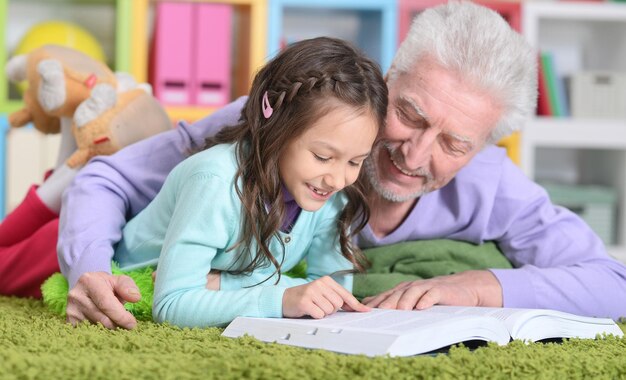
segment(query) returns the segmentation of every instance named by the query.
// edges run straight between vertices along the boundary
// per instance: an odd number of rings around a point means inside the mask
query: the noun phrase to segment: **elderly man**
[[[494,11],[467,2],[446,4],[424,11],[415,20],[388,73],[389,103],[387,128],[365,167],[373,188],[370,224],[361,232],[357,242],[364,248],[422,239],[452,239],[478,243],[494,240],[516,269],[475,270],[401,284],[383,294],[363,300],[371,307],[421,309],[435,304],[551,308],[586,315],[617,317],[626,316],[626,304],[618,301],[626,296],[626,267],[608,256],[601,241],[578,216],[551,204],[545,190],[527,179],[493,142],[521,127],[525,119],[533,113],[536,99],[536,54]],[[67,314],[69,323],[88,320],[110,327],[132,328],[136,322],[119,302],[135,302],[141,297],[130,277],[110,275],[113,246],[119,240],[122,226],[155,196],[169,171],[219,128],[236,122],[244,99],[239,100],[194,125],[181,124],[177,129],[144,141],[113,156],[96,158],[81,172],[65,195],[58,248],[61,268],[72,288],[68,298]]]

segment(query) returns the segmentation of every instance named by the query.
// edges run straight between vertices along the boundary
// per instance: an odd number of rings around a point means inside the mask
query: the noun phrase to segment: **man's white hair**
[[[400,46],[388,74],[390,82],[394,80],[402,73],[407,73],[414,68],[419,69],[418,61],[425,58],[433,59],[444,68],[452,70],[479,90],[485,90],[495,101],[503,106],[503,114],[489,138],[489,142],[493,143],[521,128],[528,117],[534,113],[537,99],[537,54],[521,35],[512,30],[506,21],[494,11],[467,1],[452,1],[446,4],[427,9],[415,17],[407,36]]]

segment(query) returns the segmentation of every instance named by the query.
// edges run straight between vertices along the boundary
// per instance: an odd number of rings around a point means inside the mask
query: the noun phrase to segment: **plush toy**
[[[139,85],[127,74],[115,74],[105,65],[76,50],[62,46],[48,45],[36,49],[27,54],[14,56],[6,65],[7,78],[13,81],[26,81],[27,87],[23,94],[24,108],[10,115],[9,121],[15,128],[32,121],[36,129],[44,133],[61,133],[57,162],[46,175],[45,180],[40,184],[31,186],[23,199],[0,223],[0,294],[27,297],[41,297],[40,287],[44,280],[59,270],[56,248],[59,219],[63,194],[80,169],[92,156],[110,154],[127,145],[171,128],[172,124],[163,109],[151,95],[149,86]]]
[[[71,168],[82,167],[92,156],[111,154],[125,146],[157,133],[170,129],[172,124],[164,110],[151,94],[149,85],[138,85],[129,74],[115,74],[105,65],[76,50],[58,45],[45,45],[26,54],[13,57],[7,64],[6,71],[8,79],[14,82],[27,81],[28,86],[24,94],[24,108],[10,115],[9,122],[14,128],[33,122],[35,128],[44,133],[58,133],[66,124],[70,128],[76,150],[67,159],[66,163]]]

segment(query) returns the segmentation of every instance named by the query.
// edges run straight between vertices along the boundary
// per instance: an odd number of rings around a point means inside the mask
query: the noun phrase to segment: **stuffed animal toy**
[[[151,94],[149,85],[138,85],[129,74],[115,74],[105,65],[78,51],[66,47],[54,45],[45,45],[27,54],[13,57],[7,64],[6,71],[8,79],[14,82],[27,81],[28,86],[24,94],[24,108],[9,115],[9,123],[14,127],[20,127],[32,121],[36,129],[44,133],[58,133],[64,124],[71,125],[71,131],[76,149],[67,159],[66,164],[71,168],[77,168],[83,165],[93,156],[111,154],[125,146],[157,133],[170,129],[173,125],[164,110]]]

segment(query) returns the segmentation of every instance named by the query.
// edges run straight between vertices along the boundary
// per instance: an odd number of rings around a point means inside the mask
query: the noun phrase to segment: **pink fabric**
[[[56,247],[58,232],[58,215],[47,208],[36,193],[36,186],[32,186],[21,204],[0,223],[0,294],[27,297],[41,298],[40,285],[53,274],[60,271],[57,258]]]

